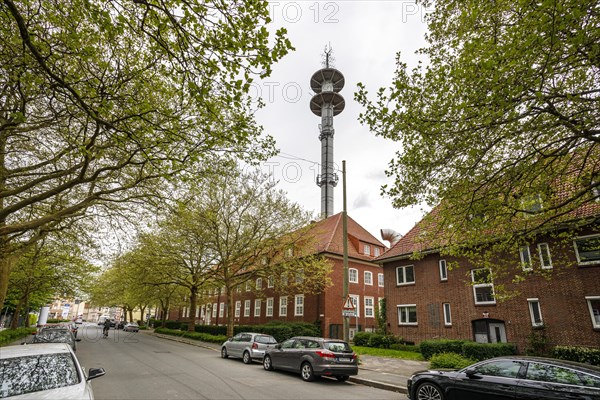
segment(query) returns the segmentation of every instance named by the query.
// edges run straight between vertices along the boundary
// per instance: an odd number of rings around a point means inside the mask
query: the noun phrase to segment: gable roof
[[[330,253],[338,255],[343,255],[343,226],[342,213],[338,213],[327,218],[313,223],[308,232],[314,239],[317,253]],[[349,216],[347,218],[348,242],[348,257],[369,261],[375,260],[375,257],[360,253],[358,248],[355,245],[356,241],[380,247],[386,249],[385,245]]]

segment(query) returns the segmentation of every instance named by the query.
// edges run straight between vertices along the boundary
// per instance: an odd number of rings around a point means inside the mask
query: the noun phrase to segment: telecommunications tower
[[[324,67],[313,74],[310,82],[311,88],[315,93],[310,102],[310,109],[316,115],[321,117],[321,124],[319,124],[321,147],[321,172],[316,179],[316,183],[321,189],[321,216],[325,218],[332,215],[334,199],[333,190],[338,182],[338,176],[335,172],[333,157],[333,138],[334,134],[333,123],[333,116],[340,114],[344,110],[345,104],[344,98],[338,92],[344,87],[344,77],[341,72],[331,66],[333,61],[331,45],[324,52]]]

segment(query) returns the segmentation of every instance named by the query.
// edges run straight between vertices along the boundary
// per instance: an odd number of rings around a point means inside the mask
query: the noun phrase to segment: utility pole
[[[343,297],[342,301],[345,301],[349,294],[349,282],[348,259],[348,242],[347,219],[346,180],[346,161],[342,160],[343,204],[343,210],[342,214],[343,224],[343,267],[344,271],[343,282]],[[349,341],[349,317],[344,315],[343,320],[343,340],[347,342]]]

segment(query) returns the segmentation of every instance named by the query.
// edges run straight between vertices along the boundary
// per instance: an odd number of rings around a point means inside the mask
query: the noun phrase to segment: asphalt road
[[[128,333],[111,329],[108,340],[101,338],[101,327],[94,325],[84,325],[79,331],[79,336],[82,340],[78,343],[77,356],[85,368],[104,367],[107,374],[92,381],[95,397],[101,399],[254,399],[311,400],[394,399],[405,398],[397,393],[373,388],[348,382],[339,382],[334,379],[322,378],[310,383],[302,381],[299,375],[278,371],[266,372],[258,362],[247,366],[237,359],[221,359],[218,352],[158,338],[142,333]]]

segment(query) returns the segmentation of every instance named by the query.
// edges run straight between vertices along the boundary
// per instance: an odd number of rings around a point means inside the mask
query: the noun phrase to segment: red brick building
[[[585,231],[565,244],[560,244],[551,236],[539,237],[537,241],[510,254],[501,255],[502,262],[512,262],[515,268],[503,277],[481,281],[481,277],[488,278],[488,270],[469,264],[468,260],[442,257],[438,250],[429,248],[419,240],[424,226],[422,220],[387,252],[376,260],[383,266],[387,304],[387,315],[390,331],[408,341],[418,343],[427,339],[445,338],[474,340],[480,342],[513,342],[521,353],[530,347],[532,334],[545,336],[551,345],[576,345],[600,348],[600,231]],[[499,288],[511,295],[504,299],[497,299],[496,293]],[[513,283],[515,274],[525,276],[524,281]],[[410,259],[416,251],[424,256],[418,259]],[[594,207],[596,215],[600,214],[600,204]],[[459,266],[449,269],[449,264]]]
[[[314,237],[314,253],[326,257],[333,265],[331,276],[333,285],[320,294],[288,293],[282,295],[276,292],[270,277],[259,278],[253,284],[239,289],[234,295],[234,325],[262,324],[271,321],[290,321],[314,323],[320,323],[322,334],[326,337],[342,337],[343,333],[342,307],[344,302],[343,293],[343,229],[342,214],[340,213],[314,223],[308,234]],[[376,327],[375,306],[384,295],[383,268],[372,260],[383,254],[386,249],[382,243],[348,216],[349,293],[356,307],[358,316],[350,318],[350,338],[357,329],[361,331],[372,330]],[[217,290],[211,290],[196,311],[196,321],[201,324],[226,325],[226,297]],[[189,317],[189,310],[185,308],[170,312],[169,319],[177,319]]]

